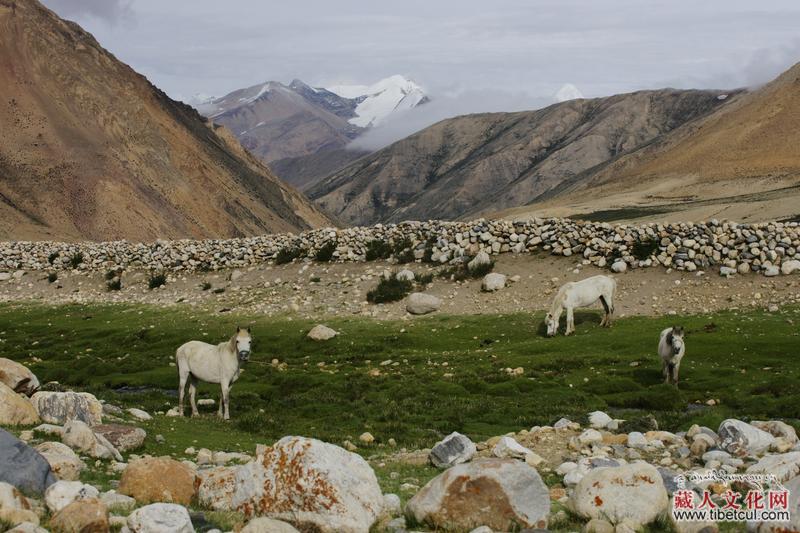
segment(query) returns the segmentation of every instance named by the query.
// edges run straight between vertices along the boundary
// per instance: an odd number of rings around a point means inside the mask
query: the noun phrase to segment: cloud
[[[488,89],[462,90],[454,92],[444,92],[440,96],[432,95],[430,102],[412,109],[393,114],[390,119],[367,131],[348,145],[348,149],[361,150],[377,150],[442,120],[465,114],[493,112],[508,112],[537,109],[554,103],[554,98],[550,96],[544,97],[527,94]]]
[[[132,0],[43,0],[48,7],[56,12],[61,16],[68,19],[73,18],[81,19],[86,17],[98,19],[102,20],[113,25],[119,22],[125,22],[133,19],[133,11],[131,6]]]

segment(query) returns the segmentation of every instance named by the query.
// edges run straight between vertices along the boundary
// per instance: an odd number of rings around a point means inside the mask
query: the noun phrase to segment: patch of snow
[[[584,98],[584,97],[580,90],[574,85],[570,83],[566,83],[557,91],[554,97],[557,102],[563,102],[575,99],[580,99]]]
[[[355,109],[356,116],[348,121],[352,124],[362,127],[375,126],[397,111],[409,109],[417,106],[424,100],[426,96],[422,88],[414,82],[400,75],[394,75],[369,86],[359,85],[341,85],[325,88],[329,91],[345,98],[364,98]]]

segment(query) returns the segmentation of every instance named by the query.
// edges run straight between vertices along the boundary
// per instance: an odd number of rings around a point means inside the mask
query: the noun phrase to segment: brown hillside
[[[120,239],[145,240],[182,237],[226,237],[278,231],[291,231],[330,223],[325,217],[294,189],[281,183],[268,169],[243,150],[235,139],[212,126],[189,107],[174,101],[104,49],[78,25],[63,20],[34,0],[0,0],[0,165],[0,239]]]

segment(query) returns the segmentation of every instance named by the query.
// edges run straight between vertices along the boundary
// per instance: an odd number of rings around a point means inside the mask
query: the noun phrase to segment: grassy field
[[[369,430],[380,444],[393,437],[401,447],[427,447],[454,430],[481,439],[535,425],[551,424],[561,416],[583,421],[587,412],[600,408],[635,425],[637,418],[652,413],[664,429],[684,429],[696,421],[713,426],[726,417],[800,419],[800,405],[795,394],[800,375],[799,309],[770,314],[758,310],[681,318],[630,318],[618,321],[610,331],[598,327],[598,314],[578,314],[576,336],[544,338],[540,317],[526,314],[458,317],[438,316],[407,321],[378,321],[345,317],[327,323],[342,334],[329,342],[317,343],[304,337],[312,322],[247,316],[197,314],[188,309],[105,306],[52,308],[20,305],[0,309],[0,355],[28,363],[42,382],[54,380],[120,405],[161,412],[176,404],[177,370],[171,364],[176,347],[190,338],[220,343],[240,325],[251,326],[255,340],[253,358],[232,391],[232,421],[223,424],[212,417],[191,423],[200,430],[189,432],[179,443],[210,439],[209,447],[224,442],[248,447],[255,442],[269,442],[288,434],[300,434],[338,443]],[[659,331],[677,320],[689,331],[680,387],[663,385],[655,349]],[[203,384],[199,397],[218,397],[217,387]],[[161,418],[157,430],[173,433],[175,421]],[[523,367],[523,376],[510,376],[504,369]],[[721,400],[721,405],[709,408],[704,403],[710,398]],[[284,371],[271,365],[272,358],[288,365]],[[368,373],[379,368],[377,378]]]
[[[131,306],[54,306],[8,305],[0,310],[0,355],[27,363],[43,383],[52,380],[124,407],[140,407],[154,413],[176,406],[177,369],[171,365],[176,347],[191,338],[221,343],[239,325],[252,327],[255,342],[252,359],[232,391],[231,422],[219,421],[214,407],[201,407],[200,419],[158,417],[138,424],[149,432],[144,447],[136,452],[184,458],[187,446],[252,453],[256,443],[270,443],[284,435],[299,434],[341,444],[346,439],[354,441],[371,461],[384,491],[398,493],[404,501],[412,494],[399,490],[402,483],[424,484],[438,473],[433,467],[408,465],[391,459],[390,437],[409,450],[429,446],[454,430],[477,440],[554,421],[563,416],[585,423],[589,411],[601,409],[627,421],[625,429],[647,429],[643,419],[652,414],[664,429],[679,431],[696,422],[714,427],[725,418],[782,418],[800,429],[800,404],[795,396],[800,377],[800,338],[798,334],[799,308],[773,313],[755,310],[676,318],[626,318],[607,330],[598,327],[599,314],[578,313],[576,336],[545,338],[541,315],[436,316],[405,321],[377,321],[353,317],[327,321],[342,335],[320,344],[304,336],[315,323],[286,317],[281,319],[195,312],[190,309]],[[687,349],[679,388],[663,384],[655,349],[660,330],[679,321],[687,329]],[[103,466],[87,470],[81,478],[105,490],[113,485]],[[207,520],[228,530],[243,517],[205,511]],[[362,446],[356,438],[366,430],[377,438],[374,445]],[[199,397],[218,397],[217,386],[201,385]],[[554,530],[577,530],[581,525],[571,517]],[[505,369],[523,367],[524,374],[512,377]],[[664,524],[654,524],[647,531],[668,531]],[[282,370],[270,364],[273,358],[287,366]],[[710,408],[704,402],[713,398],[721,403]]]

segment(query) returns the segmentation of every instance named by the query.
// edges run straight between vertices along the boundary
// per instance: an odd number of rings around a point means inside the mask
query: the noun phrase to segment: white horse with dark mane
[[[229,394],[231,386],[239,377],[241,365],[249,360],[251,349],[251,337],[249,328],[245,329],[237,327],[236,333],[227,341],[217,345],[213,345],[199,341],[189,341],[178,348],[176,352],[176,361],[179,373],[179,413],[182,417],[184,413],[184,392],[187,381],[189,381],[189,393],[192,412],[192,416],[199,416],[195,398],[198,380],[221,385],[221,396],[219,406],[219,416],[229,420]]]
[[[566,309],[566,336],[575,332],[574,319],[574,308],[593,306],[599,299],[603,306],[605,313],[601,323],[602,327],[610,327],[614,306],[613,300],[616,292],[616,279],[603,275],[598,275],[576,282],[568,282],[561,287],[555,297],[550,310],[545,319],[548,336],[554,336],[557,332],[561,315]]]
[[[660,339],[658,347],[658,352],[662,362],[662,373],[667,384],[678,384],[680,363],[685,353],[684,332],[683,327],[675,326],[663,330],[660,335]]]

